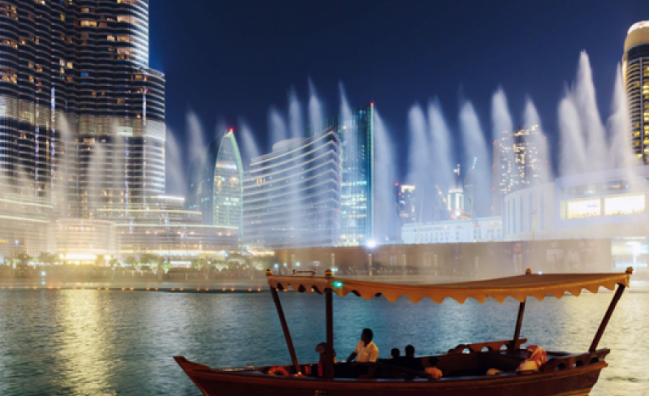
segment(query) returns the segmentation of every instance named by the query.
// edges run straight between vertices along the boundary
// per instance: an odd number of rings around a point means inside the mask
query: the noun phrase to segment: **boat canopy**
[[[438,304],[447,298],[451,298],[462,304],[470,297],[483,304],[488,296],[502,303],[507,297],[511,297],[523,303],[529,295],[541,301],[549,294],[559,299],[567,292],[578,297],[584,289],[596,294],[601,286],[613,291],[617,284],[628,287],[632,268],[623,273],[541,274],[532,274],[530,270],[524,275],[476,281],[453,283],[424,284],[382,283],[333,277],[305,276],[267,276],[270,287],[281,290],[287,290],[289,286],[300,292],[311,291],[322,293],[329,288],[338,295],[342,297],[352,293],[367,300],[383,295],[392,303],[402,296],[407,296],[410,301],[417,303],[426,296]]]

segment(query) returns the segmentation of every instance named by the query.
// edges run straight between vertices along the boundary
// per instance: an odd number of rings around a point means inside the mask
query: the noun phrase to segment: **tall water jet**
[[[552,166],[550,161],[547,140],[546,136],[544,135],[540,117],[534,104],[531,98],[527,95],[523,116],[525,128],[530,132],[530,145],[537,151],[535,155],[532,152],[528,157],[529,164],[540,176],[537,184],[544,184],[554,180]]]
[[[375,108],[374,113],[375,155],[375,177],[374,184],[375,206],[375,212],[378,214],[375,218],[375,236],[376,242],[381,243],[386,242],[397,237],[396,228],[398,226],[397,215],[395,208],[393,184],[396,176],[396,165],[392,149],[393,145],[388,128]]]
[[[288,128],[286,122],[284,118],[276,107],[271,106],[268,113],[268,124],[270,140],[270,150],[272,150],[272,145],[280,141],[286,140],[288,137]]]
[[[302,112],[302,108],[294,88],[290,88],[288,96],[288,114],[289,126],[290,138],[297,138],[304,137],[305,133]]]
[[[309,117],[309,125],[311,130],[311,134],[315,134],[320,132],[324,129],[324,125],[323,106],[321,102],[318,97],[316,89],[311,79],[309,77],[308,81],[309,93],[309,101],[308,105]]]
[[[452,181],[453,167],[456,162],[453,149],[450,130],[444,117],[441,105],[436,97],[428,106],[428,127],[430,135],[431,168],[433,176],[433,183],[443,192],[447,191],[451,185]],[[433,214],[433,219],[437,221],[445,219],[448,214],[444,206],[443,200],[436,195],[441,193],[436,189],[429,192],[431,195],[434,209]]]
[[[574,91],[575,97],[575,101],[581,120],[582,132],[586,138],[586,151],[588,155],[588,168],[591,170],[599,170],[609,167],[608,153],[604,126],[602,123],[596,100],[596,95],[592,75],[592,71],[587,53],[583,50],[580,55],[577,77],[577,82]]]
[[[432,170],[430,159],[430,144],[428,136],[427,123],[426,117],[422,108],[417,102],[410,109],[408,115],[408,126],[409,142],[407,183],[416,186],[417,195],[419,198],[421,207],[419,208],[417,217],[423,220],[429,218],[432,211],[432,205],[429,204],[432,200],[433,195]]]
[[[478,117],[472,104],[470,101],[465,101],[462,105],[459,115],[460,127],[462,134],[462,139],[465,150],[465,157],[464,161],[466,165],[463,169],[469,169],[475,160],[475,165],[472,176],[475,200],[475,210],[474,217],[486,216],[489,212],[490,202],[491,174],[491,159],[488,151],[486,141]]]
[[[630,137],[631,135],[631,125],[629,116],[627,95],[625,90],[621,67],[618,63],[616,74],[612,107],[612,113],[608,120],[608,125],[610,144],[610,154],[611,166],[615,168],[630,167],[641,165],[641,161],[634,154]]]
[[[184,169],[179,146],[172,130],[167,128],[165,147],[166,183],[166,193],[185,196],[186,185],[185,180],[185,171]]]
[[[186,111],[186,117],[185,136],[189,136],[189,143],[187,157],[190,161],[192,161],[200,156],[205,147],[205,139],[203,127],[197,114],[190,108]]]
[[[581,173],[587,171],[587,164],[585,139],[582,133],[582,127],[577,107],[572,94],[568,91],[565,96],[560,102],[558,108],[558,117],[560,136],[560,148],[559,171],[560,175],[564,176]]]
[[[239,118],[238,125],[238,129],[240,138],[239,140],[243,148],[244,164],[249,164],[251,159],[260,156],[260,151],[255,140],[254,134],[252,130],[245,120]]]

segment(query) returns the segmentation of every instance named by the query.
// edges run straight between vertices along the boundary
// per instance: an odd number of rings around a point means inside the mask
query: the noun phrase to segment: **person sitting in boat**
[[[547,359],[547,352],[542,348],[537,345],[531,345],[526,348],[527,354],[527,359],[520,363],[520,364],[515,371],[518,372],[536,372],[540,371],[541,367],[546,363]],[[503,371],[494,368],[487,370],[487,375],[494,375],[502,373]]]
[[[417,371],[424,371],[424,368],[420,360],[415,358],[415,350],[414,346],[409,344],[405,348],[405,356],[395,361],[395,363],[402,367],[412,370]]]
[[[326,346],[327,346],[326,342],[322,342],[317,345],[315,350],[320,354],[320,358],[318,364],[318,376],[323,378],[324,374],[324,363],[326,360]],[[333,360],[334,364],[337,363],[335,350],[333,352]]]
[[[438,362],[439,364],[439,359],[435,357],[430,357],[428,360],[429,366],[425,368],[425,372],[430,375],[430,377],[434,379],[438,379],[442,377],[443,375],[442,371],[441,370],[437,368]]]
[[[379,354],[379,350],[377,346],[373,343],[373,333],[371,329],[367,328],[362,330],[361,339],[358,343],[354,351],[348,356],[347,362],[352,362],[355,358],[357,362],[376,362]]]
[[[392,360],[393,359],[399,359],[400,357],[400,350],[397,348],[393,348],[391,351],[391,355],[388,359]]]

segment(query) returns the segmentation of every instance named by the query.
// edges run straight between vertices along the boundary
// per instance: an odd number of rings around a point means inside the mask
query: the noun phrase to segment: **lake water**
[[[206,294],[89,290],[0,290],[0,395],[201,395],[172,359],[175,354],[213,366],[291,363],[274,305],[269,293]],[[513,300],[500,304],[492,300],[482,305],[470,300],[462,305],[452,301],[437,305],[428,300],[415,305],[404,299],[391,304],[383,298],[366,301],[351,295],[345,298],[335,297],[335,349],[342,360],[353,350],[363,327],[372,327],[381,357],[387,357],[391,348],[414,344],[418,354],[441,353],[461,343],[512,338],[518,303]],[[599,346],[613,350],[607,359],[611,366],[605,369],[591,395],[649,395],[649,344],[646,340],[649,327],[649,293],[625,293]],[[521,336],[548,349],[575,352],[586,351],[612,296],[609,292],[594,295],[584,294],[578,298],[567,296],[560,300],[550,297],[541,303],[532,298],[528,302]],[[324,297],[318,294],[280,293],[300,362],[318,361],[314,345],[325,340]]]

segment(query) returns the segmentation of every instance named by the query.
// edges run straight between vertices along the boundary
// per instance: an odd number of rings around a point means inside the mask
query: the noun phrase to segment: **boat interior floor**
[[[513,372],[526,357],[526,352],[523,348],[512,352],[506,351],[489,351],[474,353],[459,353],[433,356],[438,359],[437,368],[441,370],[445,378],[484,376],[489,369],[497,369],[504,372]],[[375,363],[340,362],[335,364],[335,378],[348,379],[358,378],[391,379],[397,379],[430,378],[424,370],[430,366],[428,362],[431,356],[414,357],[415,364],[411,361],[404,366],[404,360],[380,359]],[[269,374],[270,366],[253,367],[226,369],[215,369],[215,371],[245,371],[251,374]],[[303,364],[300,371],[308,377],[318,377],[318,364]],[[568,356],[566,352],[548,352],[548,359]],[[296,374],[295,368],[290,365],[280,366],[290,375]]]

